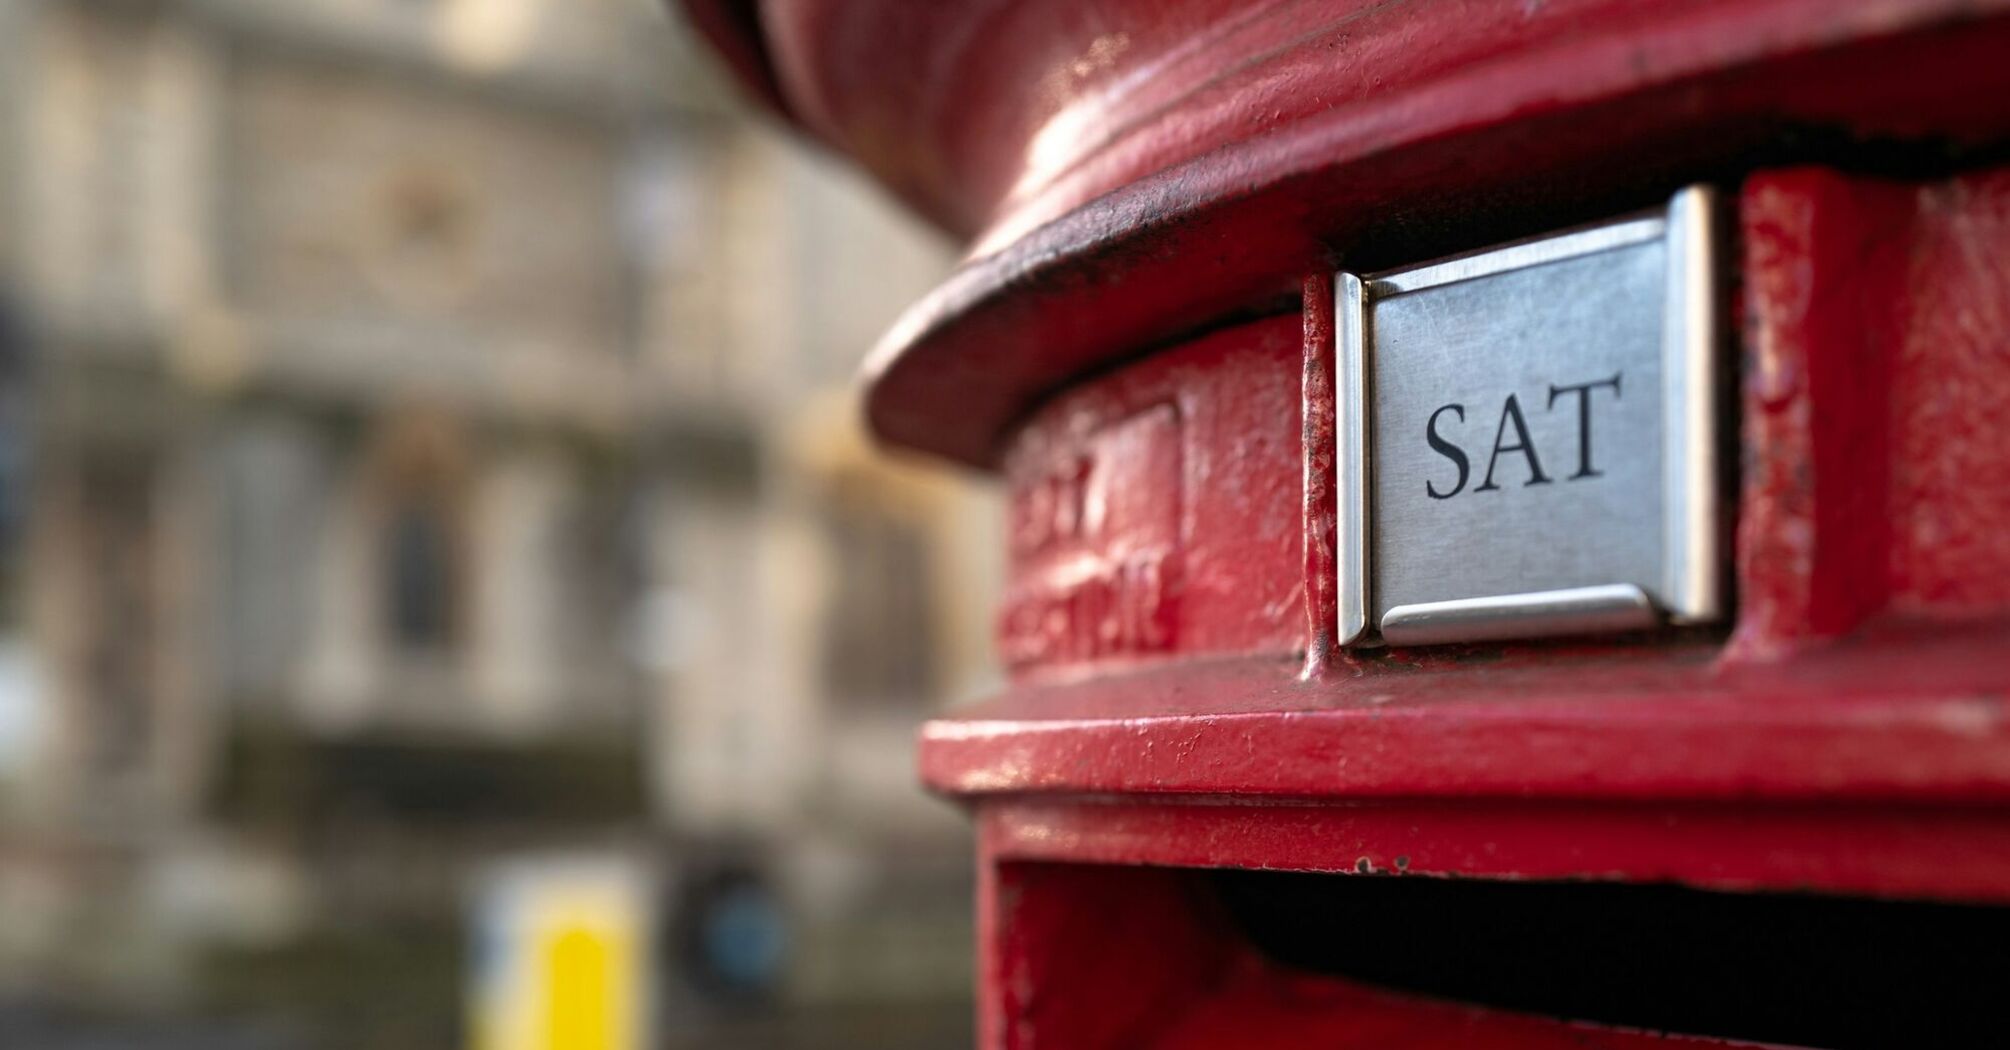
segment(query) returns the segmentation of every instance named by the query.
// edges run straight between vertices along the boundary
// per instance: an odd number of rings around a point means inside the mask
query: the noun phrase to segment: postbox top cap
[[[1809,160],[1948,163],[1949,152],[2010,139],[2010,0],[1712,0],[1655,6],[1616,0],[1487,5],[1386,5],[1347,0],[1251,3],[1241,0],[1014,0],[1010,3],[891,0],[677,0],[749,90],[809,134],[851,157],[904,203],[971,246],[964,265],[898,322],[869,357],[867,414],[881,438],[980,466],[993,466],[1011,426],[1041,399],[1083,375],[1235,318],[1295,309],[1304,278],[1340,266],[1359,271],[1412,262],[1648,206],[1689,181],[1730,181],[1757,165]]]

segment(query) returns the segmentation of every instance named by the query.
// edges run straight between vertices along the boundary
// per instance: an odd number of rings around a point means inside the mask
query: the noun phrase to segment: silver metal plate
[[[1663,211],[1416,267],[1337,281],[1340,637],[1348,643],[1426,644],[1643,628],[1662,622],[1706,622],[1722,616],[1716,433],[1717,302],[1710,192],[1683,190]]]

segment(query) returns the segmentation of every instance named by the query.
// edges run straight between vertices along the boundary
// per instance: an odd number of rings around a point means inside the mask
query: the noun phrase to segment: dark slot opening
[[[1229,912],[1261,952],[1291,967],[1441,998],[1531,1013],[1656,1031],[1832,1048],[2001,1044],[2010,1007],[2010,908],[1877,900],[1804,894],[1707,892],[1673,886],[1566,882],[1495,882],[1409,876],[1226,872],[1212,875]]]

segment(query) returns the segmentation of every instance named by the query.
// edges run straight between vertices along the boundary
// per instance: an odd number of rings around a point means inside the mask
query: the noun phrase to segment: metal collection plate
[[[1707,622],[1722,616],[1717,446],[1717,281],[1711,191],[1691,187],[1656,212],[1424,265],[1337,280],[1340,637],[1344,644],[1427,644],[1645,628],[1664,622]]]

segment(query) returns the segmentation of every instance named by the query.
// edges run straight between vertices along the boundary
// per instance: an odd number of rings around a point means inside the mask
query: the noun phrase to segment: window
[[[155,696],[157,648],[154,580],[158,565],[155,545],[154,462],[140,449],[122,448],[93,452],[78,466],[76,520],[73,536],[81,574],[79,627],[82,631],[80,681],[88,744],[87,768],[96,775],[114,777],[140,772],[149,758],[155,726]]]
[[[826,689],[838,703],[856,706],[919,706],[932,694],[936,679],[937,642],[932,605],[932,577],[926,536],[914,525],[867,506],[854,505],[835,509],[827,525],[832,581],[823,615],[823,673]]]
[[[416,408],[384,421],[366,461],[374,594],[379,632],[391,656],[443,655],[464,641],[469,564],[466,551],[470,469],[462,430],[449,416]]]
[[[440,511],[422,503],[413,502],[399,507],[389,516],[384,546],[387,577],[384,589],[387,605],[385,618],[392,640],[400,650],[431,651],[448,648],[454,640],[456,582],[450,532]]]

